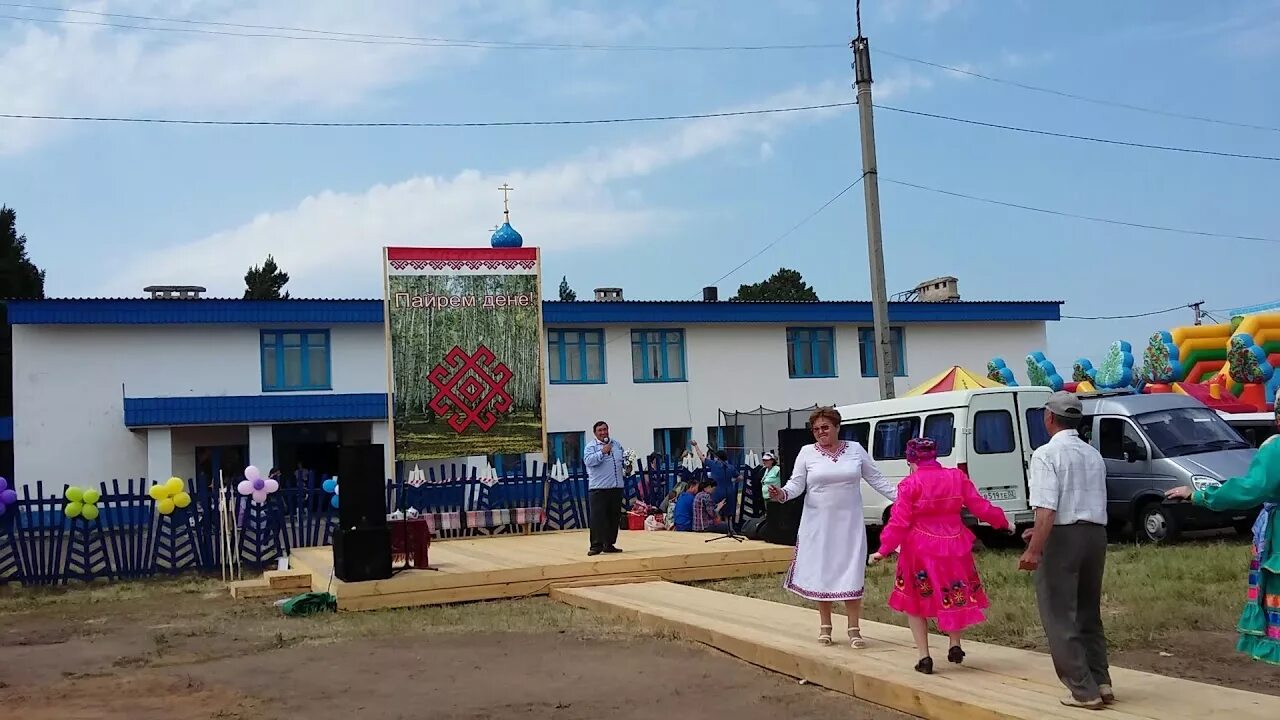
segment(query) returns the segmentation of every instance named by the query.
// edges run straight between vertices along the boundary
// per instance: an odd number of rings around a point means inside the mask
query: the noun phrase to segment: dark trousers
[[[588,494],[589,510],[590,549],[600,551],[615,546],[620,528],[623,497],[623,488],[611,488],[613,489],[590,490]]]
[[[1038,608],[1057,675],[1077,699],[1087,701],[1099,698],[1099,685],[1111,685],[1104,630],[1100,606],[1107,545],[1106,527],[1084,523],[1054,527],[1045,548],[1035,579]]]

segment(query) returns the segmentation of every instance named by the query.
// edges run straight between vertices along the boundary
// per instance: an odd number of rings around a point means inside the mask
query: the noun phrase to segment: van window
[[[1012,417],[1008,411],[1002,410],[989,410],[975,413],[973,420],[974,431],[973,435],[975,452],[979,454],[997,454],[1013,452],[1016,447]]]
[[[938,457],[945,457],[951,454],[954,443],[954,417],[952,413],[941,413],[928,416],[925,420],[923,436],[932,439],[936,443]]]
[[[839,433],[839,437],[843,440],[856,442],[865,449],[868,445],[870,426],[869,422],[861,422],[841,426]]]
[[[1025,413],[1031,449],[1034,450],[1047,443],[1050,439],[1047,428],[1044,423],[1044,408],[1029,408]]]
[[[904,459],[906,443],[911,439],[917,436],[920,428],[920,420],[917,416],[883,420],[876,423],[873,453],[874,460],[887,460]]]
[[[1141,437],[1131,423],[1124,419],[1105,417],[1100,419],[1098,426],[1098,450],[1105,459],[1124,460],[1129,459],[1126,453],[1138,452],[1140,448],[1145,450],[1145,445]]]

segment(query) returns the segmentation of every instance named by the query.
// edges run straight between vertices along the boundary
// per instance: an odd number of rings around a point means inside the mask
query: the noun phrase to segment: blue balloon
[[[331,497],[330,503],[332,507],[336,509],[339,507],[339,496],[335,495]]]
[[[334,493],[337,487],[337,478],[329,478],[324,480],[322,484],[322,489],[326,492],[331,494]]]

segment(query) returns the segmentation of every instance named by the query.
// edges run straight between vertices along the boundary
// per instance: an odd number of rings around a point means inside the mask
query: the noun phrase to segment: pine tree
[[[244,295],[244,299],[262,300],[281,299],[289,299],[289,292],[281,292],[290,279],[289,274],[281,271],[270,254],[261,266],[255,265],[248,270],[245,276],[246,289]]]
[[[815,301],[819,299],[813,287],[805,283],[800,272],[786,268],[781,268],[773,275],[760,283],[740,285],[737,295],[730,300],[736,301]]]
[[[562,276],[562,280],[559,287],[559,300],[562,302],[571,302],[576,301],[577,297],[576,293],[569,285],[567,281],[567,276]]]
[[[26,236],[17,234],[15,210],[0,205],[0,298],[22,299],[40,299],[44,297],[45,272],[37,267],[28,257],[26,249]]]

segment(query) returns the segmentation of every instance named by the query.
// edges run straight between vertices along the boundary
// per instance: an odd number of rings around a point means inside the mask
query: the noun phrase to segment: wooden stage
[[[995,720],[1086,717],[1091,712],[1062,707],[1058,700],[1066,695],[1046,655],[974,642],[965,644],[968,656],[963,667],[945,662],[946,639],[935,637],[935,675],[925,676],[912,671],[917,657],[908,629],[864,621],[860,623],[869,648],[854,651],[845,643],[826,648],[816,644],[817,616],[814,610],[657,581],[628,584],[553,589],[552,597],[568,604],[612,615],[720,649],[750,663],[919,717],[944,720]],[[1280,717],[1280,698],[1113,667],[1113,678],[1118,700],[1099,717],[1132,720],[1198,719],[1275,720]],[[843,619],[836,618],[836,636],[843,636]]]
[[[431,570],[405,570],[387,580],[347,583],[332,577],[332,547],[295,548],[290,559],[291,572],[301,571],[311,574],[310,589],[331,592],[337,599],[339,610],[371,610],[519,597],[548,593],[554,585],[608,583],[659,579],[675,581],[711,580],[785,571],[792,557],[793,548],[754,541],[706,540],[714,536],[694,533],[622,531],[618,544],[625,552],[587,557],[588,537],[585,531],[468,538],[432,542],[429,553]]]

